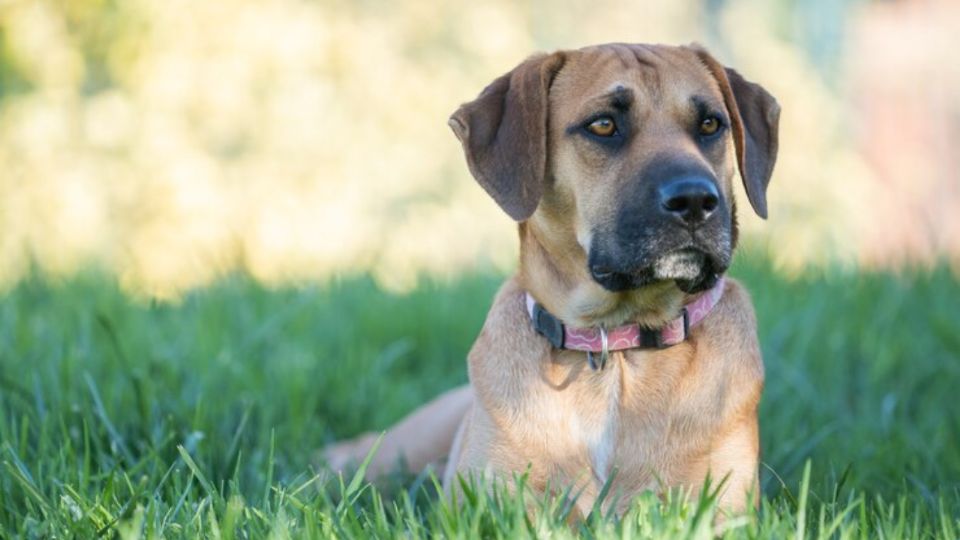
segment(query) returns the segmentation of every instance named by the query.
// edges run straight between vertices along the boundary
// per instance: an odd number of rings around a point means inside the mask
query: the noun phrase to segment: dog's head
[[[699,46],[681,47],[611,44],[532,57],[490,84],[477,99],[462,106],[452,116],[449,123],[463,145],[471,172],[482,186],[515,221],[528,221],[558,236],[566,230],[573,241],[569,248],[582,250],[582,272],[609,292],[628,291],[671,280],[684,292],[694,292],[709,287],[729,265],[736,238],[733,180],[738,168],[751,205],[760,216],[767,217],[766,192],[777,153],[779,107],[769,92],[721,65]]]

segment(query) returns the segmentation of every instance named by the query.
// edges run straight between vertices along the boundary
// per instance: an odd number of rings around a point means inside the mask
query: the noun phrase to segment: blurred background
[[[620,2],[603,0],[444,2],[429,0],[0,0],[0,281],[6,288],[32,272],[64,277],[91,266],[114,273],[132,294],[168,298],[240,269],[269,284],[370,272],[387,289],[406,290],[423,274],[445,277],[480,267],[507,271],[516,261],[515,227],[470,179],[458,144],[445,124],[449,113],[532,52],[614,41],[706,44],[719,58],[770,90],[782,104],[780,157],[770,191],[770,219],[764,223],[741,210],[747,241],[786,273],[817,265],[891,269],[945,261],[960,269],[960,127],[960,2],[943,0],[651,0]]]

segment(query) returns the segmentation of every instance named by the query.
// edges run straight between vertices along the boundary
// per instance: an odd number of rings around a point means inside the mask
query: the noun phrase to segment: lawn
[[[179,304],[154,303],[126,297],[109,277],[93,272],[64,280],[29,279],[0,296],[0,538],[192,537],[530,537],[559,536],[711,538],[712,503],[640,496],[627,514],[618,518],[597,512],[573,528],[564,522],[565,502],[557,498],[540,501],[541,511],[525,513],[523,497],[476,493],[458,508],[438,497],[432,477],[402,478],[377,489],[356,481],[326,477],[311,459],[325,442],[371,428],[381,429],[442,390],[466,381],[464,359],[502,276],[472,274],[452,283],[426,280],[411,294],[388,294],[363,275],[318,285],[270,289],[238,274],[188,296]],[[741,257],[732,273],[753,291],[767,371],[767,385],[761,407],[763,500],[759,512],[727,522],[722,534],[730,537],[957,538],[960,531],[960,283],[947,269],[891,275],[830,272],[790,279],[776,275],[762,257]]]

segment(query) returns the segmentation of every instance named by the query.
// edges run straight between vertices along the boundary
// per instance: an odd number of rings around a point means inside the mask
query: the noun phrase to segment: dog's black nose
[[[718,207],[720,200],[720,195],[714,182],[701,176],[685,176],[664,182],[658,189],[661,207],[669,214],[677,217],[689,225],[697,225],[705,222]]]

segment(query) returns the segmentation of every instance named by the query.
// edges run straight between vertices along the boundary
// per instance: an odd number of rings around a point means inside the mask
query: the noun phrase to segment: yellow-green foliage
[[[862,230],[873,220],[864,194],[873,179],[849,141],[849,115],[842,98],[789,34],[795,13],[786,2],[663,0],[616,2],[609,0],[442,2],[427,0],[314,1],[280,0],[13,0],[0,3],[0,278],[11,283],[33,262],[53,274],[65,274],[90,261],[117,272],[128,289],[165,296],[208,281],[238,265],[267,281],[320,278],[360,269],[373,271],[381,282],[394,288],[410,286],[419,270],[449,276],[484,260],[503,270],[514,263],[514,227],[470,180],[457,143],[445,124],[448,113],[533,51],[610,41],[703,42],[713,47],[721,58],[769,88],[783,103],[781,156],[770,197],[772,220],[760,227],[746,210],[739,213],[756,243],[774,237],[774,260],[794,268],[812,261],[855,259]],[[837,6],[823,17],[848,13]]]

